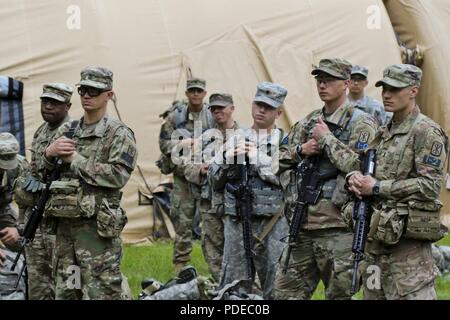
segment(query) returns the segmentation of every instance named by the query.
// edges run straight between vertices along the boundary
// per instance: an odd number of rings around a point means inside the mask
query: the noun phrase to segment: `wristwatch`
[[[301,158],[302,156],[302,147],[300,143],[299,145],[297,145],[295,150],[296,150],[297,155]]]
[[[372,192],[374,196],[378,196],[380,192],[380,183],[381,182],[377,181],[376,182],[372,189]]]

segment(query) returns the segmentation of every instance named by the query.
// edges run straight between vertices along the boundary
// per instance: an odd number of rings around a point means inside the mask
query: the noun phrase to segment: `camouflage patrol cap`
[[[368,69],[365,67],[358,65],[353,65],[351,72],[351,76],[352,75],[358,74],[364,76],[366,79],[368,76]]]
[[[311,74],[313,75],[317,75],[322,72],[330,75],[334,77],[339,79],[346,80],[350,78],[352,67],[351,63],[347,60],[338,58],[332,59],[323,59],[319,61],[319,66],[315,66]]]
[[[48,98],[56,100],[63,103],[70,103],[71,98],[73,91],[73,89],[69,86],[63,83],[51,83],[49,84],[45,84],[43,87],[43,92],[40,97],[41,98]]]
[[[113,72],[106,68],[100,67],[94,67],[90,66],[85,68],[81,71],[81,79],[77,86],[87,86],[105,90],[112,90],[113,86]]]
[[[16,138],[10,133],[4,132],[0,134],[0,169],[7,170],[13,169],[17,167],[18,163],[17,155],[19,151],[19,144]]]
[[[187,82],[186,90],[188,90],[192,88],[199,88],[203,90],[206,90],[206,82],[204,79],[198,78],[190,78],[192,79],[188,79]]]
[[[406,64],[395,64],[386,68],[383,73],[383,79],[376,82],[375,86],[378,87],[384,84],[394,87],[399,88],[404,88],[410,86],[420,86],[422,74],[422,70],[414,65]]]
[[[288,92],[286,88],[278,84],[269,82],[262,82],[257,85],[257,91],[253,102],[262,102],[267,104],[274,108],[279,108],[283,103],[286,96]]]
[[[228,107],[226,106],[233,105],[233,99],[231,94],[225,93],[215,93],[211,95],[209,99],[209,108],[213,106]]]

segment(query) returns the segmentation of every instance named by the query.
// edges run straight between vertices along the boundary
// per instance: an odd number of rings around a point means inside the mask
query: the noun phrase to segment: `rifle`
[[[356,201],[353,211],[353,219],[356,221],[355,226],[355,230],[352,245],[352,252],[354,253],[352,282],[351,287],[351,293],[352,295],[356,293],[357,283],[357,274],[359,264],[364,258],[364,251],[371,219],[371,213],[368,196]],[[373,149],[369,149],[366,154],[362,163],[361,171],[362,171],[364,175],[373,175],[375,171],[375,164],[376,150]]]
[[[252,280],[253,284],[255,273],[255,269],[253,259],[253,237],[251,219],[253,196],[253,194],[248,184],[248,168],[249,164],[247,156],[243,164],[237,164],[240,180],[236,187],[229,183],[226,184],[227,191],[234,195],[236,200],[236,209],[237,215],[242,219],[243,243],[245,254],[247,277]]]
[[[19,249],[12,265],[11,271],[14,271],[21,254],[22,254],[26,245],[33,241],[37,228],[38,228],[44,214],[45,206],[47,202],[50,197],[50,187],[53,181],[58,180],[60,176],[61,169],[63,162],[61,159],[57,158],[55,162],[55,167],[47,176],[39,198],[36,204],[32,209],[30,217],[27,222],[24,229]],[[68,138],[72,138],[75,132],[76,126],[78,125],[78,121],[73,121],[68,131],[64,135]],[[26,265],[25,263],[21,270],[16,284],[18,284],[23,274]]]
[[[296,184],[299,187],[297,201],[296,199],[295,203],[294,211],[290,225],[288,239],[288,245],[287,252],[282,272],[285,274],[287,271],[290,259],[292,249],[294,246],[301,226],[305,218],[309,204],[316,204],[320,196],[323,182],[337,176],[339,171],[335,168],[325,172],[320,172],[319,167],[320,156],[312,156],[305,159],[297,165]],[[342,134],[343,130],[339,125],[323,120],[327,125],[334,136],[338,137]],[[298,181],[301,176],[301,182],[299,186]]]

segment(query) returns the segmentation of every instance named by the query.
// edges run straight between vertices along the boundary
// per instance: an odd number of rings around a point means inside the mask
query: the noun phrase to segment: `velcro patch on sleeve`
[[[429,155],[425,155],[423,161],[424,164],[427,164],[435,167],[439,167],[441,163],[441,160],[433,156]]]

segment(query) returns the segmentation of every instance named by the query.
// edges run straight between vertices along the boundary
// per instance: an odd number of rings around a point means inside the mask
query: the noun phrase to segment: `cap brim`
[[[106,84],[99,82],[88,80],[83,80],[76,84],[78,86],[87,86],[96,88],[101,89],[109,89],[107,84]]]
[[[365,74],[361,72],[352,72],[351,75],[357,75],[355,74],[362,75],[363,76],[367,79],[368,76]]]
[[[190,86],[189,86],[185,89],[188,90],[194,88],[203,89],[201,90],[205,91],[205,87],[204,87],[197,85],[192,85]]]
[[[409,86],[408,84],[405,85],[404,83],[393,79],[384,77],[382,80],[380,80],[375,83],[375,87],[379,87],[383,85],[386,85],[397,88],[405,88]]]
[[[66,102],[65,98],[59,95],[55,94],[56,93],[46,92],[48,93],[44,93],[39,97],[42,98],[48,98],[56,100],[60,102]]]
[[[313,75],[317,75],[321,73],[325,73],[334,77],[338,79],[345,80],[347,80],[347,78],[341,77],[343,76],[333,70],[325,67],[315,68],[311,73]]]
[[[253,101],[256,102],[261,102],[265,103],[274,108],[278,108],[283,104],[276,101],[264,96],[256,96]]]
[[[222,107],[224,108],[230,105],[231,105],[231,103],[221,102],[216,102],[212,104],[209,104],[208,108],[215,107]]]
[[[0,160],[0,168],[4,170],[10,170],[15,169],[18,165],[18,160],[16,156],[13,160]]]

